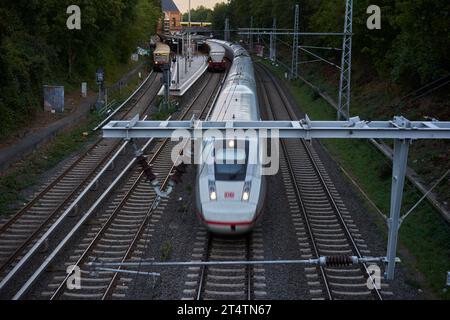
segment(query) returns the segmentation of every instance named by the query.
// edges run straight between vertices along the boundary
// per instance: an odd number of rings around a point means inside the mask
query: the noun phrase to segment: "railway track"
[[[303,140],[286,139],[281,141],[281,149],[283,153],[280,157],[280,166],[288,200],[290,212],[300,248],[302,259],[316,258],[320,256],[345,256],[354,255],[359,257],[370,255],[368,247],[344,202],[338,192],[319,157],[312,146]],[[306,267],[305,271],[308,282],[311,299],[382,299],[386,295],[392,295],[387,284],[382,284],[381,288],[369,289],[368,284],[374,280],[371,276],[367,265],[360,266],[330,267]],[[258,64],[256,68],[261,100],[266,107],[269,119],[280,120],[296,120],[297,118],[288,99],[272,74]]]
[[[99,210],[94,218],[85,226],[86,230],[79,241],[60,255],[65,257],[63,265],[53,266],[52,278],[46,287],[41,293],[41,298],[60,299],[116,299],[125,298],[130,291],[134,279],[131,275],[111,271],[89,272],[87,263],[94,261],[109,262],[139,261],[144,255],[167,204],[167,199],[157,197],[152,187],[146,178],[142,170],[135,168],[120,190],[111,195],[105,210]],[[149,163],[160,181],[166,186],[174,169],[171,159],[171,153],[175,143],[167,139],[157,139],[156,146],[149,154]],[[220,74],[208,74],[200,91],[180,117],[180,119],[190,119],[194,114],[202,118],[212,103],[214,92],[218,90],[220,83]],[[68,290],[66,284],[70,276],[66,271],[68,266],[77,266],[82,270],[81,290]]]
[[[252,268],[248,266],[217,266],[213,267],[203,267],[196,299],[201,300],[219,299],[224,300],[232,299],[247,300],[251,300],[252,294],[251,290]],[[206,261],[216,261],[251,260],[250,235],[240,239],[229,239],[212,236],[210,236],[207,247]]]
[[[265,270],[262,266],[217,265],[215,266],[189,267],[182,300],[246,300],[261,299],[266,297]],[[260,227],[250,234],[236,238],[225,238],[212,235],[202,228],[197,232],[194,250],[191,261],[195,262],[206,261],[238,261],[263,260],[264,256],[262,232]]]
[[[63,169],[51,182],[34,195],[32,199],[21,209],[15,214],[4,222],[0,227],[0,280],[2,280],[5,276],[27,252],[34,244],[39,237],[46,232],[58,218],[62,212],[67,209],[104,166],[120,148],[121,142],[117,140],[110,140],[99,138],[85,151],[77,158],[67,165]],[[133,116],[147,109],[145,105],[138,110],[134,107],[148,94],[155,95],[158,86],[156,82],[157,76],[151,73],[143,84],[127,102],[117,117],[123,119]]]

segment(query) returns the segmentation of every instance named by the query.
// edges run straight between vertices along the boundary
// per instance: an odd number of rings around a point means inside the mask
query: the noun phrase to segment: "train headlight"
[[[251,183],[252,182],[248,181],[246,182],[245,182],[242,196],[242,200],[245,201],[249,201],[250,197]]]
[[[229,140],[228,144],[229,148],[234,148],[235,146],[235,141],[233,140]]]
[[[209,196],[211,201],[215,201],[217,200],[217,196],[215,182],[213,181],[209,181]]]

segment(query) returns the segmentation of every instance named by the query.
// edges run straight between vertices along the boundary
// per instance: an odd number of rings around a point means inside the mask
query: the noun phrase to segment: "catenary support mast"
[[[352,31],[353,9],[353,0],[346,0],[346,8],[345,21],[343,43],[342,52],[341,71],[339,89],[338,111],[337,118],[339,120],[343,118],[348,120],[350,116],[351,87],[352,45]]]

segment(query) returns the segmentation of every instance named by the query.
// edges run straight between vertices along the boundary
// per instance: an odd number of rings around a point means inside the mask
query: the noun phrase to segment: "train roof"
[[[210,53],[220,53],[225,54],[225,48],[221,45],[209,40],[206,41],[206,42],[210,49]]]
[[[154,52],[155,53],[159,54],[163,54],[165,53],[170,54],[170,47],[168,45],[161,42],[159,42],[156,44],[156,48]]]
[[[256,121],[260,119],[256,105],[257,103],[254,90],[246,85],[238,84],[231,84],[223,91],[221,99],[218,100],[218,103],[215,107],[211,115],[211,119],[217,121],[229,121],[233,120],[248,121]]]
[[[256,86],[254,76],[254,71],[251,58],[246,50],[242,46],[218,40],[211,40],[210,42],[223,46],[227,50],[232,50],[234,58],[222,91],[211,115],[211,120],[220,121],[238,120],[243,121],[257,121],[260,119],[259,114],[259,106],[256,94]]]

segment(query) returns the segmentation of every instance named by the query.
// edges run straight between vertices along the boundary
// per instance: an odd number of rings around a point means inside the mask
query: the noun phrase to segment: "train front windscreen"
[[[248,157],[249,144],[246,140],[244,148],[239,148],[236,141],[231,140],[227,142],[227,147],[216,150],[214,170],[215,176],[216,181],[244,181],[247,173]]]

